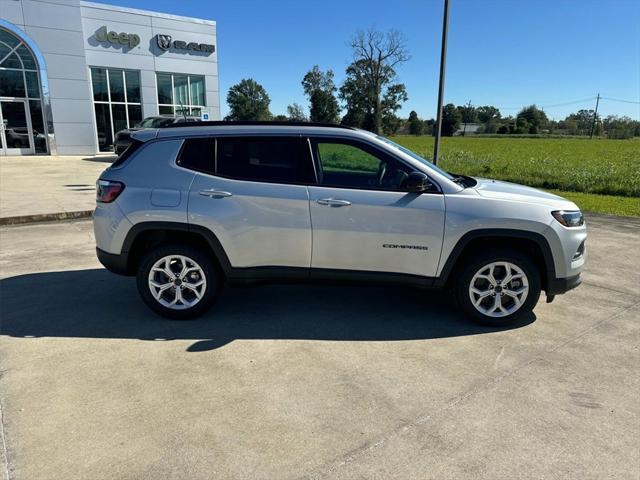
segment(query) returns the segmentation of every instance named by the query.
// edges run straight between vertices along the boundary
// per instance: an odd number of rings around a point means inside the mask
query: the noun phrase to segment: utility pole
[[[465,136],[466,132],[467,123],[468,115],[467,118],[463,119],[464,123],[462,136]],[[471,104],[471,100],[469,100],[469,101],[467,104],[467,111],[464,113],[468,114],[469,110],[470,112]]]
[[[440,71],[437,112],[436,133],[434,147],[433,163],[437,166],[438,159],[442,125],[443,102],[445,75],[447,44],[448,16],[449,16],[449,0],[444,0],[444,7],[443,22],[442,37],[441,52]]]
[[[596,105],[592,122],[591,130],[590,135],[590,139],[594,138],[593,137],[597,115],[598,108],[600,96],[598,92],[597,97]]]

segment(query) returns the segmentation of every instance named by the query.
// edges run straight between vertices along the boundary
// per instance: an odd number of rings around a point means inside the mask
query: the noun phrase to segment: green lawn
[[[511,138],[453,137],[442,140],[439,166],[454,173],[499,179],[546,189],[572,200],[584,210],[603,213],[640,216],[640,139],[622,140],[567,138]],[[427,158],[431,158],[433,150],[433,137],[398,136],[392,139]]]

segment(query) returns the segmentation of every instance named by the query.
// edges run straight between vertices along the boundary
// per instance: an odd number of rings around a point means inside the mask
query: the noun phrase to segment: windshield
[[[145,128],[157,128],[166,126],[172,124],[175,120],[171,117],[148,117],[141,122],[136,125],[136,127]]]
[[[436,171],[450,180],[455,180],[455,177],[451,175],[447,172],[438,167],[428,160],[424,158],[416,153],[392,141],[387,138],[380,136],[376,136],[376,138],[393,147],[410,156],[429,168]]]

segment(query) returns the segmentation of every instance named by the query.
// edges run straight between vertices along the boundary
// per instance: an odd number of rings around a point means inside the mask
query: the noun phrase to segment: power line
[[[636,104],[640,105],[640,101],[627,100],[623,99],[619,99],[608,97],[601,97],[599,98],[611,101],[626,103],[632,104]]]
[[[551,104],[540,104],[536,103],[536,105],[540,105],[540,109],[550,108],[569,105],[582,103],[586,103],[592,101],[596,99],[596,95],[584,98],[559,103]],[[522,109],[524,105],[509,107],[499,106],[495,106],[501,110],[517,110]]]

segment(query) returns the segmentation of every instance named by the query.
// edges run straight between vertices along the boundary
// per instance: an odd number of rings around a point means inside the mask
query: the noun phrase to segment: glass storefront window
[[[99,150],[102,151],[108,151],[113,149],[113,142],[111,121],[109,104],[99,103],[94,103],[95,108],[96,122]]]
[[[25,85],[22,70],[0,70],[0,96],[7,97],[25,97]]]
[[[159,104],[173,104],[173,97],[172,76],[169,74],[157,74],[158,101]]]
[[[180,105],[189,105],[188,84],[188,77],[185,75],[173,75],[174,80],[175,104]]]
[[[110,98],[111,102],[125,102],[125,90],[124,85],[123,70],[115,70],[109,69],[108,72],[109,84]]]
[[[204,84],[204,77],[200,76],[191,76],[190,78],[191,100],[190,105],[205,105]]]
[[[140,89],[140,77],[138,72],[132,71],[125,71],[126,88],[127,98],[127,102],[130,103],[134,102],[138,104],[141,100]]]
[[[166,73],[157,73],[157,80],[159,112],[162,115],[169,115],[173,114],[177,115],[200,116],[203,108],[205,107],[205,81],[204,76],[200,75],[170,74]]]
[[[31,70],[37,70],[37,66],[33,57],[26,46],[23,44],[18,47],[16,51],[20,58],[22,62],[24,69]]]
[[[37,72],[25,71],[25,75],[26,85],[28,97],[33,98],[40,98],[39,91],[38,76]]]
[[[127,128],[128,128],[127,115],[126,106],[123,104],[112,104],[112,116],[114,133],[116,133]]]
[[[36,153],[46,153],[47,151],[46,134],[44,126],[42,111],[42,104],[40,100],[29,100],[29,108],[31,119],[35,150]]]
[[[0,27],[0,97],[4,97],[0,108],[5,128],[0,131],[0,138],[4,145],[0,147],[0,154],[13,154],[3,148],[16,148],[21,150],[19,154],[47,153],[48,149],[47,135],[45,131],[38,68],[37,63],[31,51],[23,41],[11,32]]]
[[[119,131],[134,126],[142,120],[140,75],[138,71],[117,69],[92,67],[91,71],[98,143],[100,151],[112,151],[114,138]]]
[[[142,121],[142,110],[140,105],[128,105],[127,108],[128,112],[129,124],[130,126],[134,126]]]
[[[93,68],[92,67],[91,71],[93,94],[94,101],[109,101],[108,92],[107,75],[105,69]]]

